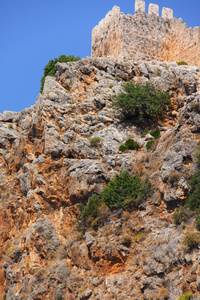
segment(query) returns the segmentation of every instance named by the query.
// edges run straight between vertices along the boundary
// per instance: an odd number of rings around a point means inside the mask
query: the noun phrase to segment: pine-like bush
[[[165,106],[171,107],[170,96],[168,92],[162,92],[155,89],[151,83],[146,83],[146,85],[140,86],[138,83],[128,82],[123,86],[124,92],[113,98],[113,108],[117,111],[123,114],[125,118],[130,119],[134,119],[142,123],[146,119],[150,119],[154,118],[159,115]]]
[[[142,201],[147,199],[147,197],[151,195],[152,192],[149,180],[147,178],[144,183],[140,178],[139,174],[138,174],[134,177],[127,171],[125,171],[118,175],[112,180],[110,181],[106,187],[101,195],[102,198],[108,207],[113,208],[125,208],[129,206],[138,207],[138,206]]]

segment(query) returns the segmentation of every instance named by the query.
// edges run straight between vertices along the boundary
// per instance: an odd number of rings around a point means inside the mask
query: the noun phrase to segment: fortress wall
[[[166,41],[168,48],[168,60],[175,61],[186,61],[187,63],[200,65],[200,28],[198,27],[193,28],[195,29],[189,28],[188,28],[186,23],[182,24],[182,19],[176,19],[174,18],[170,23],[170,32],[166,40]]]
[[[125,59],[144,60],[173,61],[185,61],[190,64],[195,64],[200,65],[200,27],[188,28],[186,23],[183,24],[182,19],[173,18],[173,10],[166,8],[162,8],[162,17],[159,16],[159,6],[152,4],[149,5],[148,15],[145,11],[145,2],[142,0],[136,0],[135,7],[135,15],[126,15],[120,12],[120,8],[115,6],[97,26],[93,29],[92,36],[92,57],[105,57],[111,55]]]
[[[133,16],[128,15],[123,17],[122,28],[123,28],[122,32],[123,38],[123,58],[132,58],[136,60],[165,60],[164,54],[165,44],[162,42],[165,41],[166,32],[168,29],[168,25],[163,19],[152,14],[149,15],[145,13],[138,13]]]
[[[97,57],[106,57],[110,55],[117,57],[121,55],[123,51],[122,46],[122,29],[120,25],[121,21],[121,15],[124,13],[120,13],[120,8],[116,6],[113,7],[113,8],[99,24],[93,29],[92,34],[92,56]]]

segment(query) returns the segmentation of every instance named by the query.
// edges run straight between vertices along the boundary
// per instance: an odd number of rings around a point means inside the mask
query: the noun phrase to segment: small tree
[[[161,112],[165,106],[171,107],[170,96],[168,92],[162,92],[155,89],[151,83],[146,83],[146,85],[140,86],[138,83],[128,82],[123,86],[124,92],[113,98],[113,108],[122,113],[126,119],[131,119],[135,118],[140,122],[144,122],[145,119],[151,119],[157,117]]]
[[[81,203],[78,204],[79,209],[81,210],[81,214],[78,217],[78,219],[82,222],[78,225],[81,225],[83,228],[90,227],[95,220],[96,220],[96,223],[98,223],[98,220],[97,219],[101,211],[102,210],[106,207],[105,206],[102,199],[100,195],[94,194],[91,197],[90,196],[86,205],[84,205]]]
[[[134,177],[127,171],[125,171],[116,176],[113,180],[110,181],[106,187],[101,195],[102,198],[109,208],[125,208],[129,206],[130,205],[131,206],[138,207],[138,206],[142,201],[147,199],[147,197],[151,195],[152,192],[150,184],[150,183],[147,177],[144,183],[140,178],[139,174],[138,174]]]
[[[64,55],[62,55],[58,58],[54,58],[53,60],[49,60],[48,64],[44,67],[44,74],[42,78],[41,79],[41,84],[40,93],[42,93],[44,85],[45,79],[48,76],[54,76],[56,72],[56,68],[55,65],[59,62],[64,63],[72,61],[76,61],[80,60],[80,57],[75,57],[72,55],[68,56]]]

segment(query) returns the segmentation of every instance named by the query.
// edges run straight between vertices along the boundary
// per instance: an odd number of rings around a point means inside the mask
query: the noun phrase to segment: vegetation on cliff
[[[84,206],[82,203],[78,205],[81,211],[81,213],[78,217],[84,227],[98,227],[98,221],[99,215],[107,206],[111,209],[127,209],[138,208],[141,203],[151,196],[153,191],[148,177],[143,182],[139,175],[133,176],[127,171],[125,171],[115,176],[114,180],[110,180],[108,184],[100,195],[95,194],[89,197],[87,204]]]
[[[44,74],[42,78],[41,77],[41,82],[40,93],[44,92],[43,91],[43,90],[45,79],[48,76],[54,76],[56,72],[56,66],[55,68],[56,63],[61,62],[59,63],[64,63],[72,61],[76,61],[80,60],[80,57],[75,57],[72,55],[68,56],[64,55],[62,55],[58,57],[60,58],[55,58],[51,60],[50,59],[48,63],[44,68]]]
[[[159,91],[154,88],[153,84],[147,82],[146,85],[140,85],[136,83],[132,82],[128,82],[123,86],[124,92],[118,95],[113,97],[113,108],[117,111],[123,114],[126,119],[136,119],[138,122],[143,123],[145,119],[152,119],[158,116],[166,106],[171,107],[171,104],[169,92],[165,91],[166,92]]]

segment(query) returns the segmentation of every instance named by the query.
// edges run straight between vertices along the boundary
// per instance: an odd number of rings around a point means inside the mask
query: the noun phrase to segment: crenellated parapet
[[[145,13],[145,1],[141,0],[135,0],[135,13]],[[159,16],[159,6],[155,4],[150,3],[149,6],[148,10],[148,14],[151,15]],[[162,10],[162,18],[171,19],[173,18],[173,11],[172,9],[163,7]]]
[[[130,14],[126,15],[122,12],[120,12],[120,7],[114,6],[112,10],[106,15],[92,31],[92,57],[105,57],[110,55],[124,59],[146,60],[171,61],[177,61],[184,60],[189,63],[200,64],[200,27],[188,28],[187,24],[183,22],[181,18],[177,19],[173,17],[173,10],[169,8],[163,7],[161,12],[161,16],[159,16],[159,6],[151,3],[148,8],[148,13],[146,13],[145,1],[141,0],[135,0],[135,15]]]
[[[114,18],[116,18],[119,14],[120,16],[120,7],[116,6],[114,6],[111,11],[109,11],[105,17],[105,18],[102,19],[99,23],[99,24],[94,27],[92,31],[92,34],[95,35],[101,31],[103,30],[105,31],[112,22]]]

